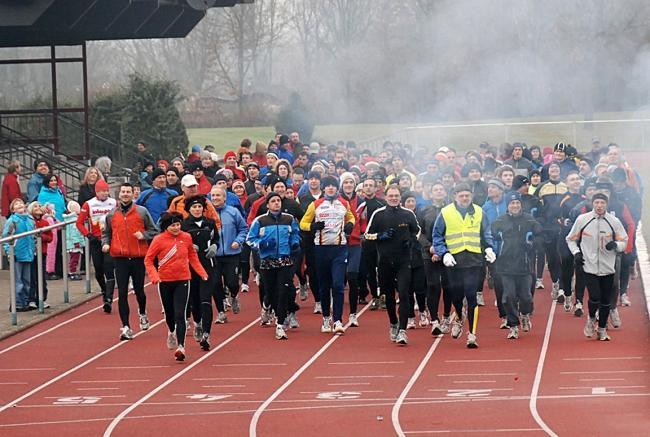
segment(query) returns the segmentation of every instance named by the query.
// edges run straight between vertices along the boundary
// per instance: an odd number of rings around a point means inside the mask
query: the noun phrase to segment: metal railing
[[[62,249],[63,285],[63,291],[64,303],[70,303],[69,291],[68,262],[68,255],[66,247],[66,229],[67,225],[76,223],[76,220],[70,220],[61,222],[45,227],[22,233],[0,238],[0,244],[8,243],[9,247],[8,257],[9,261],[10,281],[10,304],[11,322],[13,326],[17,325],[17,317],[16,274],[15,270],[16,264],[14,249],[15,243],[18,239],[35,236],[36,240],[36,255],[38,291],[38,311],[44,314],[44,289],[43,272],[42,243],[42,233],[49,231],[54,231],[61,229],[60,237],[62,241],[61,245]],[[90,271],[90,257],[89,242],[86,237],[84,253],[86,266],[85,273],[85,291],[87,294],[91,292]]]

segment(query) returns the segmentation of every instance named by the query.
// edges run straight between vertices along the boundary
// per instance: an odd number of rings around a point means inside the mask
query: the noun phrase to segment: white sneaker
[[[261,325],[264,326],[270,324],[272,317],[270,308],[266,308],[263,306],[260,313]]]
[[[149,321],[146,313],[144,314],[140,314],[139,317],[139,325],[141,330],[148,330],[150,326],[150,322]]]
[[[316,302],[314,306],[313,314],[322,314],[322,307],[320,302]]]
[[[477,305],[480,306],[484,306],[485,304],[483,293],[484,292],[477,292],[476,295]]]
[[[167,338],[167,346],[169,350],[171,350],[175,349],[178,345],[175,331],[173,332],[169,332]]]
[[[500,330],[501,329],[509,329],[508,322],[507,323],[507,318],[503,317],[505,318],[501,318]]]
[[[304,301],[308,299],[308,293],[307,284],[302,284],[304,285],[300,285],[300,292],[299,290],[300,300],[303,301]]]
[[[572,296],[565,296],[564,307],[564,311],[567,312],[571,312],[573,306],[572,301]]]
[[[617,308],[615,308],[610,310],[609,317],[610,315],[610,321],[613,328],[620,328],[621,326],[621,319]]]
[[[462,332],[462,322],[456,320],[452,322],[451,332],[452,338],[456,339],[459,338]]]
[[[623,306],[627,307],[631,306],[631,302],[626,292],[625,294],[621,294],[620,299],[622,307]]]
[[[412,318],[408,318],[407,325],[407,329],[415,329],[416,327],[416,322],[414,317]]]
[[[300,325],[295,313],[296,312],[293,312],[288,314],[289,322],[289,327],[292,329],[296,329],[300,327]]]
[[[562,304],[565,302],[565,297],[566,299],[565,293],[563,289],[559,289],[557,293],[556,300],[556,302]]]
[[[392,325],[391,323],[389,330],[390,341],[395,342],[397,339],[399,332],[399,325],[397,324]]]
[[[242,284],[240,288],[240,290],[242,293],[246,293],[250,291],[249,285],[247,284]]]
[[[612,339],[611,338],[607,333],[607,332],[606,328],[598,328],[598,340],[603,341],[609,341]]]
[[[522,323],[522,329],[524,332],[528,332],[530,331],[532,327],[532,323],[529,315],[522,315],[521,319]]]
[[[231,303],[231,299],[232,298],[228,297],[223,300],[224,310],[226,313],[230,309],[232,305]]]
[[[444,334],[446,334],[450,332],[450,328],[451,322],[449,317],[443,317],[442,321],[440,325],[440,331]]]
[[[538,289],[544,289],[544,287],[543,283],[541,279],[536,279],[535,288]]]
[[[425,312],[420,312],[419,315],[419,323],[420,327],[425,327],[430,325],[429,319],[427,313]]]
[[[515,327],[511,327],[507,336],[507,339],[517,339],[519,335],[519,329],[516,325]]]
[[[343,325],[341,321],[336,321],[334,324],[333,329],[333,333],[336,334],[344,334],[345,332],[344,326]]]
[[[431,327],[432,327],[431,331],[431,335],[436,336],[442,335],[443,333],[442,329],[441,331],[441,326],[439,321],[437,320],[435,320],[431,322]]]
[[[395,342],[399,344],[404,345],[408,344],[408,338],[405,330],[399,330]]]
[[[321,328],[321,332],[324,333],[331,333],[332,331],[331,321],[330,321],[329,317],[324,317],[323,320]]]
[[[43,308],[46,309],[50,308],[51,307],[49,303],[46,301],[44,301],[43,304]],[[629,304],[629,300],[628,298],[628,302]],[[626,305],[629,306],[629,305],[630,304]]]
[[[583,330],[584,335],[589,338],[593,337],[596,331],[596,320],[591,318],[592,317],[588,317],[585,326]]]
[[[559,281],[555,281],[557,282],[553,282],[551,294],[552,299],[555,300],[556,300],[559,292]]]
[[[583,306],[582,302],[578,301],[577,301],[575,305],[574,314],[577,317],[581,317],[583,314]]]
[[[467,348],[472,348],[470,349],[478,348],[477,338],[476,335],[470,332],[467,336],[467,342],[466,344]]]
[[[286,339],[288,338],[285,330],[283,326],[281,325],[276,325],[275,334],[275,338],[279,340]]]
[[[179,345],[176,350],[174,354],[176,361],[184,361],[186,354],[185,356],[185,351],[184,346],[180,345]]]
[[[352,327],[357,327],[359,326],[357,314],[356,313],[352,313],[349,317],[349,325]]]
[[[216,319],[215,324],[224,324],[228,322],[227,316],[225,312],[219,312]]]
[[[419,306],[417,302],[417,300],[414,304],[414,311],[415,311],[419,312]]]
[[[134,334],[132,330],[127,326],[123,326],[120,331],[120,340],[131,340],[134,338]]]

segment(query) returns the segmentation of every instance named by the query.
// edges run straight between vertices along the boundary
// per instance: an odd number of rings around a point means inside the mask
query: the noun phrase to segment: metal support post
[[[90,243],[88,238],[86,236],[85,241],[85,250],[84,254],[85,260],[85,293],[91,293],[91,287],[90,270],[91,266],[90,249]]]
[[[69,266],[68,258],[67,245],[66,241],[67,239],[66,226],[61,228],[60,236],[62,239],[62,260],[63,276],[63,280],[64,288],[63,286],[64,300],[65,303],[69,303]]]
[[[15,266],[14,246],[14,242],[9,242],[9,251],[8,255],[9,259],[10,281],[10,298],[11,324],[15,326],[17,323],[17,310],[16,303],[17,298],[16,293],[16,277],[15,272],[16,264]]]
[[[44,278],[43,270],[42,245],[42,234],[38,233],[37,238],[36,247],[37,265],[38,303],[38,308],[40,313],[44,313],[44,289],[43,276]]]

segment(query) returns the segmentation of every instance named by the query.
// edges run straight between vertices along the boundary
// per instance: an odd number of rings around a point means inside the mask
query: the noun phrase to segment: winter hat
[[[511,191],[506,197],[506,204],[508,205],[513,201],[517,201],[521,202],[521,194],[515,191]]]
[[[174,212],[169,213],[167,212],[161,216],[160,221],[160,227],[163,232],[170,226],[175,223],[180,223],[183,221],[183,217],[181,214]]]
[[[193,175],[189,174],[182,177],[181,182],[181,187],[189,187],[193,186],[198,185],[198,183],[196,179]]]
[[[471,188],[470,188],[469,184],[468,184],[464,182],[460,182],[462,183],[458,183],[454,188],[454,194],[456,194],[462,192],[471,192]]]
[[[206,200],[204,196],[196,196],[186,200],[184,207],[185,205],[185,210],[189,212],[189,210],[193,204],[199,204],[205,208],[206,206]]]
[[[267,152],[266,156],[267,158],[271,156],[276,157],[274,158],[278,159],[278,155],[276,153],[272,152]]]
[[[201,152],[201,146],[197,144],[198,145],[194,145],[191,150],[192,153],[196,153]]]
[[[345,172],[341,174],[340,179],[340,183],[339,188],[342,188],[343,184],[345,180],[352,179],[355,183],[356,185],[356,180],[353,173],[349,172]]]
[[[323,189],[327,187],[328,186],[333,186],[338,188],[339,185],[336,178],[330,175],[323,177],[321,181],[321,185]]]
[[[535,175],[541,176],[541,171],[537,169],[530,171],[530,176],[531,178],[534,174]]]
[[[154,180],[158,177],[161,176],[165,176],[166,174],[165,170],[164,170],[161,168],[158,167],[154,169],[151,176],[151,179]]]
[[[41,206],[41,205],[38,201],[34,201],[28,204],[27,209],[28,214],[33,215],[33,211],[36,206]],[[22,200],[21,198],[20,200]]]
[[[232,187],[233,191],[235,187],[240,186],[245,189],[245,185],[243,181],[239,180],[235,180],[232,185]]]
[[[505,191],[505,186],[500,180],[496,179],[490,179],[488,182],[488,186],[491,185],[492,185],[498,188],[502,191]]]
[[[560,142],[554,145],[553,151],[558,151],[565,152],[565,154],[567,150],[566,150],[568,146],[564,143],[562,142]]]
[[[290,142],[289,136],[285,135],[281,135],[279,141],[279,145],[281,145],[286,144]]]
[[[556,166],[561,169],[560,164],[558,161],[552,161],[548,164],[548,168],[549,170],[552,166]]]
[[[309,146],[309,153],[312,154],[316,154],[320,153],[320,147],[319,143],[315,142],[311,142]]]
[[[67,210],[73,213],[78,214],[80,213],[80,210],[81,208],[78,202],[72,200],[68,202],[67,206]]]
[[[95,192],[100,191],[109,191],[110,188],[107,182],[102,179],[99,179],[95,184]]]
[[[598,199],[603,200],[606,202],[608,202],[608,196],[602,193],[597,193],[592,196],[592,203],[596,200]]]
[[[228,179],[226,175],[222,173],[219,173],[215,175],[213,179],[215,186],[217,182],[222,181],[226,181],[226,183]]]
[[[237,157],[236,153],[234,151],[230,150],[229,151],[225,153],[224,158],[224,162],[228,160],[228,158],[233,157],[236,159]]]
[[[404,204],[409,198],[413,198],[416,199],[417,197],[416,193],[412,191],[407,191],[403,193],[401,197],[401,203]]]
[[[307,179],[310,179],[315,178],[319,180],[321,180],[321,173],[317,171],[312,170],[310,171],[309,171],[307,175]]]
[[[482,170],[480,165],[476,163],[472,162],[463,166],[463,167],[461,171],[461,176],[465,178],[468,177],[470,171],[476,170],[479,171],[482,175]]]
[[[277,192],[271,191],[266,196],[266,203],[268,204],[270,200],[274,197],[278,197],[281,198],[281,197]]]
[[[518,175],[513,178],[512,188],[513,190],[517,190],[523,186],[527,184],[530,184],[530,180],[526,177],[522,175]]]

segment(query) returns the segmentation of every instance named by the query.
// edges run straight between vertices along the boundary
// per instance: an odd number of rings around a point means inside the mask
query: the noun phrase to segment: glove
[[[443,258],[443,264],[447,267],[452,267],[456,265],[457,264],[455,259],[452,254],[448,252],[448,253],[445,254]]]
[[[487,262],[491,264],[495,262],[496,260],[496,255],[493,250],[493,249],[488,247],[488,248],[485,249],[485,259]]]
[[[344,225],[344,232],[346,236],[348,236],[352,233],[354,225],[353,223],[349,222]]]
[[[89,243],[89,244],[93,244],[100,243],[101,242],[100,238],[91,233],[90,232],[87,236]]]
[[[320,231],[324,229],[325,227],[325,223],[321,221],[314,221],[316,222],[312,222],[310,226],[311,231]]]
[[[578,253],[574,254],[574,266],[577,267],[582,267],[584,264],[583,254],[580,252],[576,252]]]
[[[207,259],[211,259],[217,256],[217,248],[218,248],[217,244],[211,244],[211,245],[207,247],[205,251],[206,257]]]
[[[193,247],[196,253],[197,251],[197,254],[199,250],[199,246],[195,244],[193,244]]]
[[[526,237],[526,242],[529,246],[533,246],[534,241],[533,234],[532,232],[527,232]]]
[[[389,229],[379,234],[377,238],[381,241],[385,241],[390,239],[393,237],[394,233],[395,232],[393,228],[389,228]]]
[[[290,249],[292,254],[297,254],[300,250],[300,245],[299,243],[295,243],[291,245]]]
[[[615,250],[616,250],[617,246],[616,242],[612,240],[613,241],[609,241],[605,246],[606,249],[610,251]]]
[[[276,247],[276,240],[273,238],[271,238],[260,243],[260,248],[265,249],[272,249]]]

